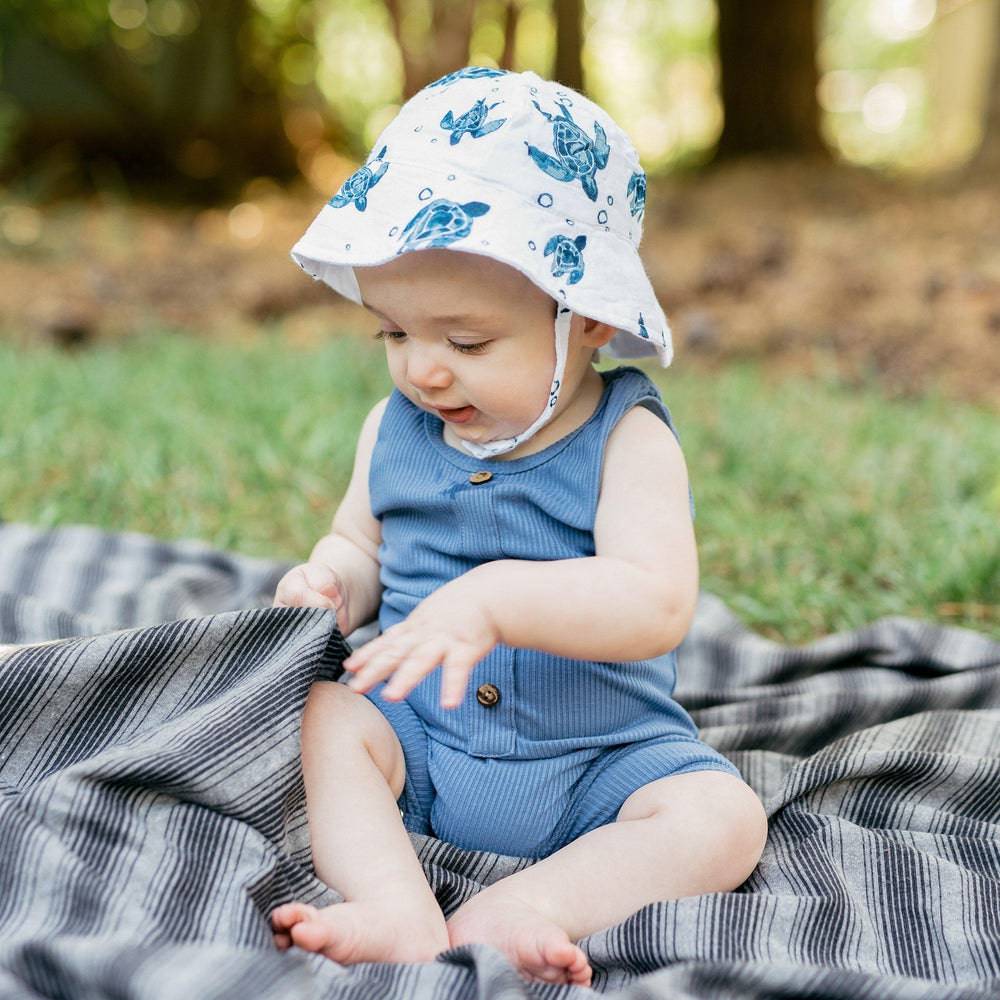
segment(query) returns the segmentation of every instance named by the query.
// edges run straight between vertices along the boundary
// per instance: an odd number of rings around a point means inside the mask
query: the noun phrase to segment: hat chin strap
[[[460,439],[459,443],[462,449],[477,458],[489,458],[508,452],[534,436],[552,417],[558,398],[564,375],[572,313],[569,308],[559,305],[554,326],[556,354],[555,369],[548,399],[541,413],[526,430],[510,438],[492,440],[481,444]]]

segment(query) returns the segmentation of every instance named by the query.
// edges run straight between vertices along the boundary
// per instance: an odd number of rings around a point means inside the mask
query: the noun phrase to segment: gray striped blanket
[[[284,564],[221,553],[203,545],[79,527],[48,530],[0,523],[0,643],[66,641],[29,647],[0,661],[0,997],[81,998],[498,998],[584,996],[585,989],[523,982],[498,951],[484,944],[453,948],[429,963],[340,965],[295,949],[280,954],[272,945],[267,914],[285,900],[338,901],[311,871],[298,752],[298,721],[312,680],[337,676],[346,648],[331,612],[267,607]],[[657,903],[582,941],[594,969],[594,991],[620,998],[756,997],[931,998],[1000,996],[1000,644],[974,632],[895,617],[795,648],[776,644],[747,631],[718,598],[702,593],[694,627],[681,648],[679,697],[692,711],[705,739],[729,755],[766,803],[770,838],[758,869],[738,891]],[[460,850],[438,839],[413,835],[414,846],[446,915],[478,889],[530,863],[521,859]]]

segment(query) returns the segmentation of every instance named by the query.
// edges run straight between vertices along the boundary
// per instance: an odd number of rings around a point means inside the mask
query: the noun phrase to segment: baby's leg
[[[363,696],[336,682],[314,682],[307,699],[302,726],[302,758],[314,868],[320,879],[343,895],[346,902],[321,909],[295,902],[275,908],[271,916],[275,942],[280,949],[294,944],[345,964],[367,961],[409,962],[428,961],[449,946],[444,917],[427,882],[402,822],[396,801],[403,788],[405,769],[401,746],[391,726],[374,705]]]
[[[620,922],[645,905],[656,901],[734,889],[750,875],[761,855],[766,835],[766,818],[759,799],[745,783],[731,774],[717,771],[696,771],[659,779],[636,790],[621,807],[616,821],[592,830],[545,859],[482,890],[459,908],[447,922],[452,946],[475,941],[490,943],[504,951],[523,973],[550,981],[589,985],[591,971],[582,952],[568,963],[570,942]]]

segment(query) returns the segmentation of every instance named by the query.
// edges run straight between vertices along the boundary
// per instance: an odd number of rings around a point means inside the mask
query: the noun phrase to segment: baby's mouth
[[[435,408],[440,417],[447,421],[457,423],[464,423],[471,419],[475,413],[475,407],[471,406],[459,407],[461,408],[445,409]]]

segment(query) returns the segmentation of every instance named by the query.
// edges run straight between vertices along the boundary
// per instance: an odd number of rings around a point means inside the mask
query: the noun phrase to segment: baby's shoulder
[[[637,452],[647,452],[656,454],[671,443],[676,444],[676,438],[671,428],[663,418],[641,402],[637,402],[622,413],[608,433],[605,450],[627,448]]]
[[[636,403],[624,412],[608,434],[603,452],[601,475],[602,488],[609,478],[628,482],[634,489],[641,489],[666,469],[671,469],[676,476],[684,467],[684,460],[679,443],[671,427],[658,415],[641,403]]]
[[[377,434],[386,410],[392,397],[391,394],[379,400],[374,404],[365,419],[362,431]]]
[[[375,403],[366,416],[359,434],[357,448],[357,456],[363,459],[366,465],[370,462],[372,454],[378,438],[380,429],[385,412],[392,396],[387,396]]]

